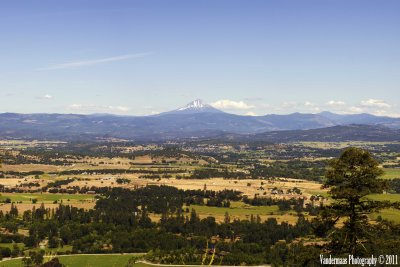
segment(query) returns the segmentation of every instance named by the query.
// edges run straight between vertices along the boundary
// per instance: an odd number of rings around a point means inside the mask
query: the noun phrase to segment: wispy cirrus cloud
[[[130,54],[104,58],[88,60],[81,60],[52,65],[45,67],[37,69],[39,71],[50,70],[69,69],[73,69],[88,66],[92,66],[105,63],[119,61],[137,58],[140,58],[153,54],[152,52],[148,52],[144,53]]]

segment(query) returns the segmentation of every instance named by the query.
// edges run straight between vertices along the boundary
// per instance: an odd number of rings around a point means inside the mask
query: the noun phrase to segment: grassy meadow
[[[73,194],[58,194],[42,193],[44,194],[36,193],[1,193],[0,196],[0,201],[5,201],[3,200],[10,199],[12,203],[13,202],[32,203],[32,199],[36,199],[38,204],[39,203],[47,203],[51,202],[52,203],[55,201],[61,201],[65,202],[72,201],[78,201],[93,200],[93,196],[89,195]]]
[[[395,223],[400,223],[400,210],[399,210],[391,208],[389,209],[384,209],[378,212],[371,214],[371,218],[375,219],[376,220],[380,215],[382,219],[383,219],[391,221]]]
[[[126,254],[116,255],[109,255],[105,254],[103,255],[71,255],[59,256],[60,262],[67,267],[73,267],[77,266],[88,267],[122,267],[126,265],[129,260],[133,255]],[[23,267],[21,259],[14,259],[12,260],[0,262],[0,267]],[[152,266],[142,263],[137,263],[134,267],[147,267]]]
[[[391,179],[400,178],[400,169],[398,168],[385,168],[383,169],[384,173],[381,177],[383,179]]]

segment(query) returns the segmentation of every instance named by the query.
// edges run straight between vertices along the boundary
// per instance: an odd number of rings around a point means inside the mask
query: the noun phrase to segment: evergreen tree
[[[323,187],[330,188],[329,193],[335,202],[325,210],[329,210],[337,217],[333,220],[336,222],[341,218],[345,219],[343,227],[336,230],[329,247],[332,253],[340,254],[343,253],[359,254],[366,253],[363,243],[372,242],[371,237],[368,232],[370,226],[367,214],[373,211],[383,207],[382,203],[371,201],[364,197],[372,193],[382,192],[384,182],[378,179],[382,172],[377,161],[371,155],[368,151],[358,148],[351,147],[345,150],[338,159],[332,160],[329,165],[326,175],[326,180]],[[331,220],[327,223],[332,224]]]

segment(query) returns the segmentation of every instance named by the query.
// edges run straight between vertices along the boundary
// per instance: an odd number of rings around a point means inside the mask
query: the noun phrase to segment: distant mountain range
[[[286,134],[288,137],[287,141],[295,140],[291,135],[302,130],[309,136],[321,136],[321,132],[310,130],[325,128],[332,130],[340,137],[340,130],[349,129],[353,132],[355,131],[353,124],[364,127],[357,130],[364,137],[369,136],[367,132],[381,133],[386,132],[392,139],[399,140],[400,118],[385,117],[368,114],[343,115],[326,112],[315,114],[308,114],[296,113],[285,115],[246,116],[226,113],[204,103],[200,100],[195,100],[187,105],[172,111],[150,116],[121,116],[106,114],[81,115],[73,114],[26,114],[6,113],[0,114],[0,139],[73,140],[89,140],[114,138],[145,141],[158,141],[185,138],[204,138],[222,136],[228,134],[247,136],[264,139],[273,135],[278,135]],[[339,128],[334,126],[352,126]],[[330,133],[325,131],[324,137]]]
[[[353,124],[349,125],[341,125],[323,128],[304,130],[273,131],[264,133],[243,135],[235,134],[227,134],[212,138],[215,140],[226,140],[232,142],[258,142],[281,143],[305,141],[316,142],[333,142],[356,141],[368,141],[372,142],[387,141],[400,141],[400,130],[377,125],[364,125]]]

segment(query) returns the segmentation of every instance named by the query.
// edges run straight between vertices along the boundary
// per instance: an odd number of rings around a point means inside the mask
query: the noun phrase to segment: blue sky
[[[368,112],[381,115],[400,116],[400,1],[336,0],[317,1],[219,0],[157,0],[129,1],[114,0],[22,1],[6,0],[0,2],[0,112],[110,113],[132,115],[151,114],[176,108],[198,98],[228,112],[239,114],[260,115],[273,113],[310,112],[314,113],[326,110],[342,113]]]

